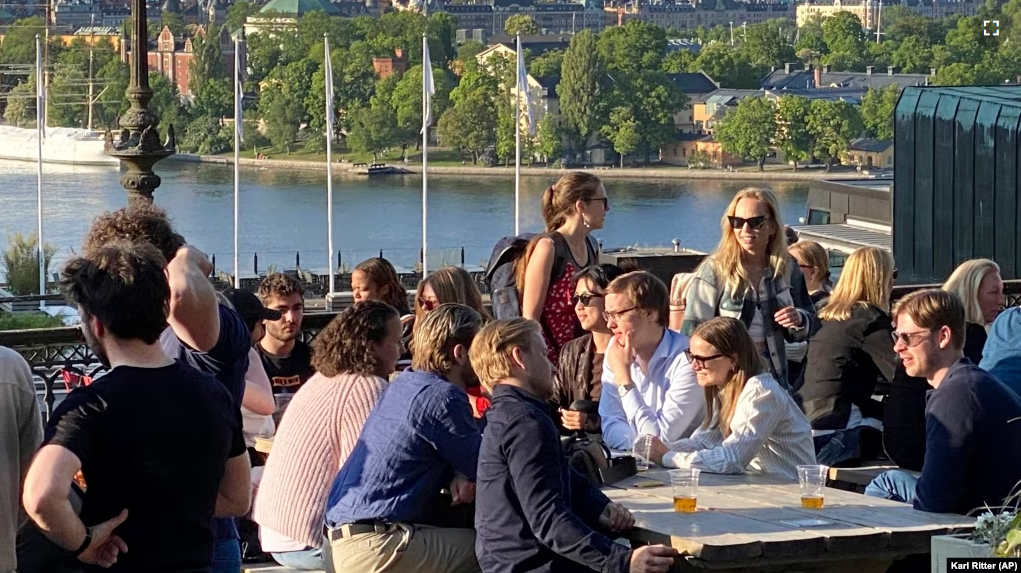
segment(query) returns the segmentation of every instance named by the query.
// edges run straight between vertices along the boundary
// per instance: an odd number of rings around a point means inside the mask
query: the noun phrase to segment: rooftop
[[[871,138],[858,138],[850,141],[848,148],[849,151],[858,151],[880,153],[884,152],[893,145],[893,141],[889,140],[883,140]]]
[[[667,78],[685,94],[708,93],[717,91],[718,87],[709,76],[702,72],[697,72],[693,73],[685,73],[667,74]]]
[[[760,82],[760,87],[767,89],[811,89],[820,87],[873,88],[882,88],[892,84],[902,87],[928,85],[930,76],[926,74],[910,74],[896,73],[895,69],[888,68],[884,74],[867,67],[866,72],[831,72],[825,68],[820,72],[819,85],[816,85],[816,70],[788,69],[789,65],[783,69],[776,69],[767,74]]]
[[[314,11],[322,11],[331,15],[340,15],[342,11],[326,0],[271,0],[258,13],[278,12],[299,17],[307,13]]]

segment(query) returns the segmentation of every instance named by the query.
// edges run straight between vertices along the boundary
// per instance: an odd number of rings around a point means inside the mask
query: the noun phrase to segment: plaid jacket
[[[767,267],[763,281],[763,289],[767,295],[759,301],[770,359],[771,373],[781,385],[789,390],[790,385],[787,379],[787,364],[785,342],[805,341],[818,330],[820,324],[815,315],[814,306],[809,296],[803,274],[793,258],[784,275],[774,279],[772,267]],[[710,256],[700,265],[688,286],[684,319],[681,332],[689,337],[699,325],[717,316],[736,318],[749,327],[755,311],[756,300],[753,293],[745,291],[735,296],[727,289],[723,279],[717,275],[715,260]],[[773,318],[776,311],[792,304],[802,316],[802,328],[786,329],[777,325]]]

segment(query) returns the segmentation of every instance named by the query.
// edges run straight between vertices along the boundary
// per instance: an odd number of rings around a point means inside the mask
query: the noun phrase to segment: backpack
[[[603,485],[603,480],[600,471],[610,467],[611,454],[603,443],[578,435],[574,435],[564,441],[564,450],[568,463],[572,467],[597,487]]]
[[[521,303],[516,282],[516,266],[519,259],[524,256],[530,241],[539,236],[548,236],[554,243],[555,251],[553,267],[551,271],[550,284],[553,284],[563,276],[570,250],[563,236],[557,232],[540,234],[530,233],[505,237],[499,240],[493,248],[485,274],[485,282],[490,294],[494,318],[500,319],[521,317]],[[586,238],[590,264],[596,264],[598,260],[598,246],[593,237]]]

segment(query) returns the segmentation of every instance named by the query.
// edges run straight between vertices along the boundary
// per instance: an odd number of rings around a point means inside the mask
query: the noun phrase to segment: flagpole
[[[333,268],[333,254],[334,250],[333,237],[333,193],[332,160],[333,118],[333,84],[331,56],[328,37],[324,32],[325,67],[326,124],[327,128],[326,141],[326,149],[327,199],[328,257],[329,294],[335,294],[335,284]]]
[[[422,253],[422,273],[423,279],[427,274],[428,262],[427,255],[428,203],[427,164],[428,133],[430,109],[429,100],[430,96],[426,78],[431,76],[431,60],[423,57],[423,83],[422,87],[423,115],[422,144]],[[423,34],[423,53],[428,55],[428,42],[426,34]]]
[[[234,133],[234,193],[233,216],[234,220],[233,239],[233,254],[234,288],[240,290],[239,253],[239,180],[240,175],[239,166],[242,123],[243,119],[241,105],[241,96],[242,92],[240,66],[241,33],[235,38],[234,71],[235,106],[234,113],[235,126]]]
[[[45,105],[44,98],[42,52],[40,37],[37,33],[36,38],[36,79],[37,151],[37,257],[39,277],[39,287],[40,295],[45,295],[45,254],[43,232],[43,209],[42,205],[43,193],[43,141],[45,133],[44,109]],[[40,310],[45,308],[45,300],[40,297],[39,306]]]
[[[515,92],[516,92],[515,103],[515,142],[516,148],[515,152],[516,156],[515,165],[515,181],[514,232],[515,236],[520,235],[520,182],[521,156],[520,133],[521,111],[520,107],[521,89],[521,84],[518,80]],[[520,31],[517,34],[517,78],[521,78],[521,42]]]

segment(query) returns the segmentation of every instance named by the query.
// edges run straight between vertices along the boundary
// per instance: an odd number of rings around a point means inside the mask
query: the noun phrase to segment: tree
[[[857,16],[849,12],[838,12],[825,19],[822,25],[823,37],[829,53],[823,60],[839,69],[850,70],[866,60],[865,34],[860,21]]]
[[[164,27],[169,28],[172,34],[177,38],[179,38],[183,36],[186,30],[184,19],[179,14],[172,12],[162,12],[160,18],[160,30]]]
[[[389,149],[397,144],[397,120],[392,108],[388,103],[380,101],[374,101],[373,105],[356,109],[351,112],[350,123],[350,131],[347,137],[347,144],[353,151],[361,153],[371,153],[376,160]]]
[[[859,136],[863,129],[861,117],[857,108],[849,103],[841,101],[812,100],[807,118],[808,131],[814,140],[813,154],[826,162],[826,169],[829,170],[834,161],[839,159],[841,154],[845,152],[851,140]]]
[[[228,6],[224,25],[232,32],[236,31],[242,28],[248,17],[257,14],[261,8],[258,3],[241,0]]]
[[[550,50],[526,63],[526,68],[531,75],[536,78],[560,77],[565,51],[561,50]]]
[[[211,26],[209,31],[204,35],[198,35],[193,41],[194,56],[189,66],[189,89],[193,95],[195,108],[199,114],[214,117],[233,115],[233,86],[232,75],[228,75],[219,46],[218,37],[218,28]]]
[[[222,153],[233,149],[233,128],[221,125],[220,119],[207,116],[199,116],[189,123],[179,144],[181,149],[190,152],[207,155]]]
[[[693,64],[696,57],[691,51],[685,49],[681,49],[669,53],[664,57],[660,67],[664,72],[671,73],[684,73],[689,71]]]
[[[34,64],[36,55],[35,35],[43,35],[43,30],[46,26],[45,20],[40,15],[18,20],[7,27],[2,45],[0,49],[0,64]]]
[[[516,119],[513,104],[502,98],[497,103],[497,117],[496,140],[495,149],[497,157],[503,160],[505,167],[511,159],[516,157],[516,136],[515,121]]]
[[[624,167],[625,156],[637,149],[642,139],[639,125],[630,108],[621,106],[614,109],[610,114],[608,125],[603,126],[602,132],[613,145],[614,149],[620,156],[620,166]]]
[[[402,134],[402,143],[406,143],[410,139],[418,150],[421,141],[420,132],[423,123],[422,112],[422,79],[423,67],[419,65],[411,68],[396,83],[390,97],[390,102],[395,111],[397,124]],[[452,87],[452,81],[448,72],[433,67],[433,81],[436,92],[431,99],[431,113],[434,121],[442,115],[450,105],[449,93]]]
[[[5,110],[4,117],[6,121],[20,127],[34,121],[36,116],[36,102],[35,98],[36,90],[35,77],[33,73],[28,80],[19,84],[10,90],[7,95],[7,106]]]
[[[290,144],[294,141],[305,112],[301,100],[294,97],[283,83],[277,80],[270,80],[260,94],[258,112],[265,122],[267,135],[274,147],[290,154]]]
[[[869,89],[866,93],[861,102],[859,109],[864,127],[872,137],[883,140],[894,140],[894,113],[901,89],[894,83],[881,90]]]
[[[553,114],[547,113],[539,120],[536,138],[536,151],[543,160],[546,167],[549,167],[550,159],[561,156],[563,152],[562,139],[563,135],[559,125],[557,119]]]
[[[738,102],[737,107],[726,114],[717,124],[716,138],[722,145],[725,152],[755,159],[761,172],[764,168],[765,156],[770,153],[777,134],[776,107],[773,103],[764,97],[746,97]]]
[[[744,34],[739,48],[748,61],[754,65],[769,66],[779,66],[791,61],[795,56],[794,47],[783,34],[784,20],[771,19],[764,22],[748,26]]]
[[[496,110],[491,99],[487,99],[478,94],[473,94],[458,102],[444,113],[438,122],[438,137],[444,145],[457,148],[471,157],[473,164],[477,164],[485,150],[495,142]]]
[[[429,40],[431,62],[441,68],[446,70],[457,55],[456,44],[456,34],[458,26],[456,17],[442,11],[438,11],[429,15],[426,28]],[[421,61],[420,57],[417,61]]]
[[[666,30],[658,26],[637,20],[630,20],[625,25],[607,28],[599,34],[597,45],[600,57],[609,71],[633,73],[643,70],[659,69],[667,45]]]
[[[540,33],[540,29],[536,21],[530,15],[524,14],[513,14],[506,19],[505,26],[505,33],[509,35],[513,36],[519,33],[523,35],[535,35]]]
[[[458,47],[456,59],[464,65],[469,62],[474,62],[477,55],[485,50],[487,48],[481,43],[474,40],[470,40],[463,43]]]
[[[758,89],[759,79],[762,75],[759,69],[752,65],[744,54],[728,45],[718,43],[703,47],[689,71],[703,71],[720,84],[723,88],[746,89]]]
[[[34,234],[26,236],[17,232],[8,237],[7,244],[2,260],[2,265],[11,293],[15,295],[26,295],[39,294],[39,276],[38,235]],[[52,259],[57,250],[56,246],[46,242],[43,247],[43,276],[48,277]]]
[[[159,126],[165,131],[169,125],[173,124],[182,129],[188,122],[186,111],[181,104],[181,99],[177,86],[157,71],[151,71],[149,75],[150,86],[153,91],[153,97],[148,107],[155,112],[160,121]]]
[[[595,35],[590,30],[583,30],[572,37],[569,47],[564,56],[561,80],[556,89],[560,103],[560,108],[566,130],[574,148],[584,150],[589,137],[598,131],[602,122],[601,118],[604,93],[603,88],[605,69],[598,52]]]
[[[644,71],[633,75],[619,75],[614,87],[612,96],[615,108],[625,107],[630,110],[631,116],[636,123],[639,137],[638,145],[647,163],[651,154],[666,143],[675,139],[676,128],[673,117],[684,108],[687,102],[686,96],[661,71]],[[625,125],[622,119],[619,125]]]
[[[794,170],[797,170],[798,162],[809,159],[812,142],[807,129],[806,118],[810,110],[810,102],[807,98],[788,94],[782,96],[779,100],[777,108],[777,131],[776,142],[777,146],[783,153],[786,160],[793,162]]]
[[[933,61],[932,51],[925,39],[918,36],[910,36],[901,41],[891,55],[889,63],[905,73],[928,73]]]

